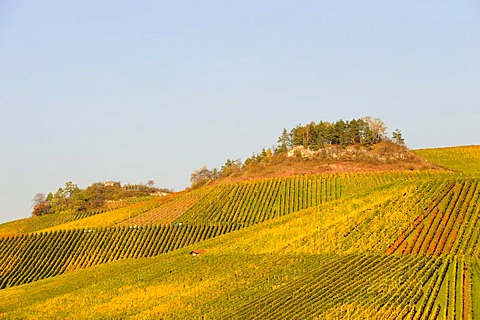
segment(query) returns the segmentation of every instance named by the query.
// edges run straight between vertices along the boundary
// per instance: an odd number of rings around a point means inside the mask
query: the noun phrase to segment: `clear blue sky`
[[[480,3],[476,0],[332,1],[27,1],[0,0],[0,222],[29,216],[34,193],[54,191],[69,179],[83,188],[96,181],[113,180],[135,183],[154,179],[158,186],[180,190],[188,185],[190,173],[201,166],[220,167],[227,158],[245,158],[275,143],[283,128],[315,121],[359,118],[367,115],[383,119],[390,131],[401,129],[410,148],[480,144]]]

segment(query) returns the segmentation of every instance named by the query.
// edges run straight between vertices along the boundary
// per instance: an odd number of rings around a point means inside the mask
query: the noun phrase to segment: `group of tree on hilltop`
[[[100,182],[94,183],[83,190],[70,181],[66,183],[64,188],[60,187],[57,192],[46,195],[43,193],[37,193],[33,200],[33,208],[32,215],[37,216],[54,213],[72,213],[100,209],[105,206],[106,201],[113,201],[125,199],[133,197],[147,196],[158,191],[167,192],[172,192],[166,189],[161,189],[154,187],[155,182],[152,179],[145,184],[128,185],[122,186],[119,182],[109,183],[104,183]]]
[[[286,151],[289,147],[302,146],[315,151],[327,145],[336,145],[345,146],[359,144],[366,146],[370,146],[383,140],[388,139],[386,136],[386,127],[382,120],[378,118],[364,117],[365,118],[355,119],[349,121],[339,120],[332,123],[325,121],[320,121],[319,123],[311,122],[304,126],[299,124],[288,133],[285,128],[278,140],[279,146],[282,151]],[[396,144],[405,144],[400,131],[397,129],[393,132],[392,139]]]
[[[316,151],[329,145],[332,146],[345,147],[351,145],[359,145],[369,148],[373,145],[382,141],[387,140],[399,145],[404,145],[404,140],[401,132],[398,128],[392,133],[392,137],[388,138],[386,134],[386,127],[383,121],[378,118],[364,117],[363,118],[344,121],[342,119],[332,123],[325,121],[321,121],[317,123],[313,122],[303,126],[299,124],[288,132],[285,128],[278,140],[278,144],[276,147],[264,149],[258,154],[254,154],[243,162],[239,159],[233,160],[229,158],[220,169],[214,168],[210,170],[205,166],[193,172],[190,179],[192,187],[198,187],[209,181],[215,180],[222,177],[227,177],[233,174],[257,165],[266,161],[270,161],[284,157],[289,150],[296,147],[302,146],[311,150]]]

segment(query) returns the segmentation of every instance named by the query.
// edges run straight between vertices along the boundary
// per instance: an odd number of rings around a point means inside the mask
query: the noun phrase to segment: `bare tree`
[[[33,209],[32,214],[34,216],[40,216],[49,212],[50,207],[50,203],[46,200],[46,196],[45,193],[37,193],[32,200],[32,205]]]
[[[190,181],[192,187],[196,187],[201,185],[205,183],[210,180],[214,180],[214,179],[218,178],[218,173],[216,169],[210,170],[205,166],[202,166],[201,168],[194,171],[191,175]]]
[[[377,118],[373,119],[368,116],[361,119],[368,125],[368,126],[370,130],[371,130],[375,141],[373,142],[378,142],[385,138],[385,135],[386,127],[384,123],[381,119]]]
[[[32,200],[32,208],[33,208],[45,202],[46,201],[46,197],[45,193],[37,193]]]
[[[154,187],[155,183],[155,181],[153,180],[148,180],[146,184],[148,187]]]

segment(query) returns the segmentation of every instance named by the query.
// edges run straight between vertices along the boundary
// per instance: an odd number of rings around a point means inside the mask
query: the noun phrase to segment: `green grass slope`
[[[435,164],[444,168],[456,171],[460,173],[476,175],[480,175],[480,145],[475,145],[471,146],[465,146],[441,148],[415,150],[414,152]]]

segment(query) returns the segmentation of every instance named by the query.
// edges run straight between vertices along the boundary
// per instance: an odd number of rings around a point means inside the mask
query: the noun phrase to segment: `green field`
[[[430,161],[451,171],[411,171],[306,175],[219,184],[181,193],[166,199],[150,197],[118,209],[82,217],[44,216],[0,225],[0,318],[142,318],[213,319],[480,319],[480,187],[478,147],[460,147],[416,151]],[[194,257],[189,254],[192,249],[204,249],[204,253]]]
[[[416,150],[415,153],[423,157],[431,162],[444,168],[466,174],[480,175],[480,146],[465,146],[441,148]]]

